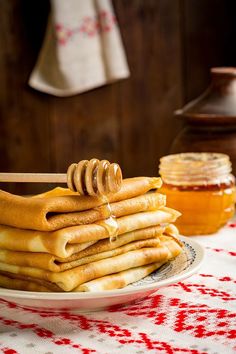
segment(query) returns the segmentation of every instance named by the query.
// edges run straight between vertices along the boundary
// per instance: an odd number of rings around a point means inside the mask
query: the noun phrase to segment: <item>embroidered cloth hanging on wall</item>
[[[49,17],[48,25],[44,42],[41,49],[37,62],[29,80],[29,85],[33,88],[40,91],[57,96],[69,96],[84,92],[119,79],[123,79],[129,77],[129,70],[118,26],[110,0],[51,0],[51,13]]]

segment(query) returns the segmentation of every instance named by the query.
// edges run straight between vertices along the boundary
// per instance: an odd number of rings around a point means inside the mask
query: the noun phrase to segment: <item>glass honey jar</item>
[[[221,227],[227,223],[234,213],[235,197],[235,179],[231,172],[231,163],[228,155],[217,153],[182,153],[164,156],[160,160],[159,172],[163,182],[160,192],[167,196],[167,206],[175,209],[181,212],[182,214],[177,221],[176,225],[182,235],[193,235],[210,234],[214,233]]]

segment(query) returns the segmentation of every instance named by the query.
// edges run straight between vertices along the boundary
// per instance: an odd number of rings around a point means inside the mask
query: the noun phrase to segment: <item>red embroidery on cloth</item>
[[[4,347],[4,348],[1,349],[1,352],[4,354],[19,354],[16,350]]]
[[[83,20],[82,25],[78,28],[76,32],[80,32],[85,34],[91,37],[92,36],[96,35],[99,31],[99,22],[91,17],[85,17]]]
[[[82,20],[81,24],[73,28],[69,28],[61,23],[57,23],[55,26],[56,37],[58,41],[58,43],[62,45],[66,45],[69,40],[76,34],[83,34],[89,37],[93,37],[99,33],[107,32],[111,31],[116,24],[117,23],[116,19],[114,15],[108,11],[104,10],[99,12],[98,16],[93,17],[89,16],[85,16]]]
[[[232,313],[228,310],[211,308],[204,304],[190,304],[177,298],[173,298],[169,299],[162,295],[154,295],[139,303],[124,307],[114,306],[109,312],[122,312],[129,316],[136,317],[147,317],[157,325],[161,325],[171,329],[177,332],[186,332],[195,337],[202,338],[206,338],[211,337],[219,343],[230,346],[235,345],[236,329],[236,314]],[[34,309],[24,308],[24,312],[36,313],[40,316],[45,317],[47,316],[60,318],[68,321],[84,330],[96,331],[114,338],[121,344],[137,344],[145,346],[146,350],[159,350],[160,353],[169,354],[175,353],[204,354],[201,352],[187,348],[176,348],[170,344],[162,341],[152,340],[147,334],[140,332],[136,333],[126,328],[121,328],[120,326],[112,324],[107,321],[91,319],[83,315],[64,312],[51,312]],[[63,345],[67,344],[60,338]],[[8,305],[9,302],[2,301]],[[16,305],[17,309],[22,307]],[[11,302],[8,307],[12,307]]]
[[[236,223],[234,221],[233,223],[229,223],[227,226],[231,228],[235,228],[236,227]]]
[[[210,249],[208,250],[214,251],[218,253],[226,253],[228,255],[232,256],[236,256],[236,252],[229,251],[224,249],[216,248],[206,247],[206,249]]]
[[[188,292],[199,293],[203,295],[208,295],[208,296],[220,298],[221,300],[228,301],[234,301],[236,300],[236,296],[232,296],[228,293],[224,291],[220,291],[214,288],[209,288],[204,285],[205,284],[200,284],[184,283],[180,282],[173,285],[171,286],[176,287],[180,287],[186,292]]]
[[[1,316],[0,317],[0,322],[7,326],[12,326],[15,328],[23,330],[26,329],[30,329],[38,336],[45,339],[50,339],[54,344],[59,345],[68,345],[75,348],[79,348],[80,349],[82,354],[87,354],[96,353],[97,351],[93,349],[85,348],[83,348],[80,344],[76,344],[72,342],[73,341],[68,338],[57,338],[55,334],[51,331],[44,328],[39,327],[38,325],[33,323],[29,324],[24,324],[15,320],[7,319]],[[6,353],[9,354],[15,354],[13,353]]]
[[[158,353],[163,354],[174,354],[178,352],[180,354],[208,354],[205,352],[194,349],[177,347],[176,347],[166,342],[157,340],[153,340],[146,334],[141,332],[137,333],[125,328],[121,328],[120,326],[112,324],[107,321],[100,320],[90,319],[83,315],[77,314],[73,314],[65,312],[54,312],[42,311],[37,309],[23,308],[24,310],[26,312],[32,313],[36,313],[40,316],[45,317],[56,317],[61,318],[67,320],[75,325],[76,323],[81,329],[86,330],[94,331],[96,330],[100,333],[105,334],[116,339],[120,344],[137,344],[139,348],[145,347],[146,350],[158,350]],[[22,308],[22,307],[18,305],[14,306],[6,300],[1,301],[5,303],[9,307],[13,307]],[[86,354],[90,354],[92,351],[83,351],[82,353]],[[67,344],[61,338],[62,344]],[[128,349],[126,345],[127,353]]]
[[[232,278],[228,276],[218,277],[215,276],[211,274],[196,274],[201,277],[206,277],[213,278],[221,282],[232,282],[236,284],[236,280],[235,280]]]
[[[71,38],[74,33],[72,30],[65,28],[61,23],[60,25],[59,23],[55,25],[55,28],[58,42],[63,45],[64,44]]]
[[[223,343],[226,340],[232,344],[231,340],[235,340],[236,334],[236,314],[227,310],[211,308],[204,304],[194,304],[183,302],[177,298],[173,298],[169,299],[162,295],[156,295],[148,298],[141,306],[138,304],[131,305],[128,307],[115,307],[110,310],[112,312],[118,312],[116,311],[124,312],[126,315],[138,317],[140,316],[149,318],[157,325],[163,325],[169,327],[178,332],[190,332],[194,337],[205,338],[212,336],[213,338],[218,340],[222,339]]]
[[[109,11],[103,10],[99,13],[99,30],[102,32],[107,32],[111,31],[114,25],[117,24],[116,18],[114,15],[114,14],[107,12]]]
[[[177,353],[197,354],[207,354],[207,352],[200,351],[195,349],[176,347],[172,346],[164,341],[152,340],[150,338],[146,333],[140,333],[140,339],[134,340],[136,339],[129,339],[121,340],[120,343],[125,344],[130,344],[128,343],[136,344],[134,343],[141,344],[145,344],[147,350],[152,350],[154,349],[159,351],[156,353],[160,353],[173,354]]]

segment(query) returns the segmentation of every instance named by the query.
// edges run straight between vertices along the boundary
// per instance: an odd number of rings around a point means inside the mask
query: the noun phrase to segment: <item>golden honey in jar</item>
[[[177,221],[176,225],[182,235],[197,235],[214,233],[221,227],[227,223],[234,213],[235,197],[235,179],[231,172],[231,163],[228,155],[217,153],[183,153],[165,156],[160,159],[159,173],[164,183],[159,191],[167,196],[167,206],[175,209],[181,212],[182,214]]]

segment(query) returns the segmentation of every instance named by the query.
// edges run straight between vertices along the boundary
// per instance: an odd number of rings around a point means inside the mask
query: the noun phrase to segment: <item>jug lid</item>
[[[208,88],[200,96],[186,104],[182,109],[179,109],[174,112],[174,115],[190,123],[196,124],[196,123],[220,125],[221,124],[236,124],[236,67],[215,67],[210,69],[211,75],[211,82]]]

